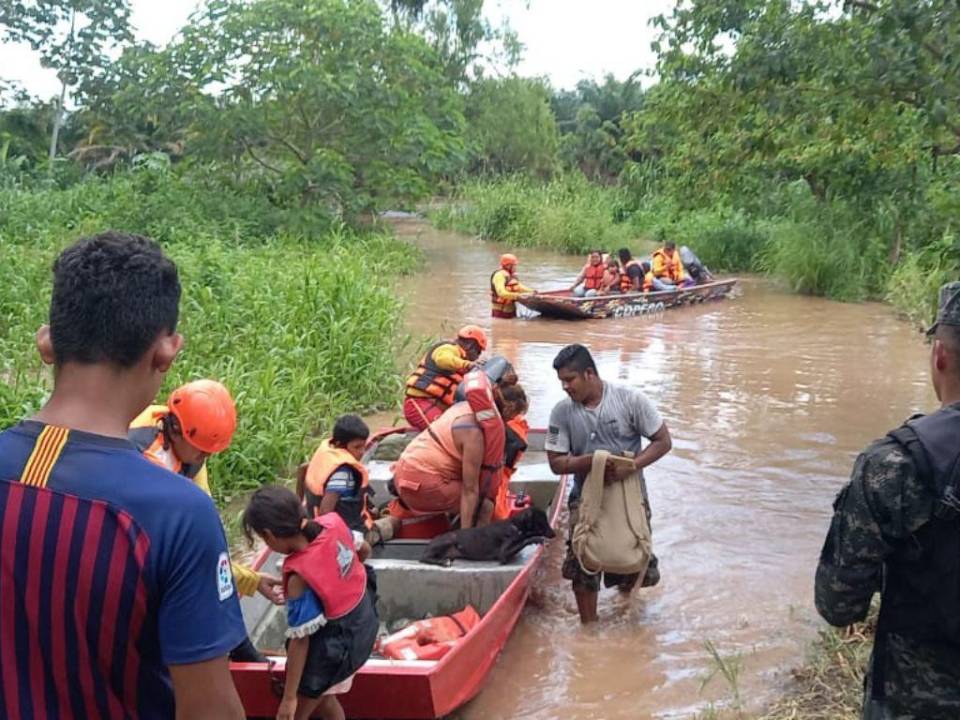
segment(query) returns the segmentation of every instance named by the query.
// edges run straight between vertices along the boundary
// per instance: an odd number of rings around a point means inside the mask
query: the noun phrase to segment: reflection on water
[[[468,321],[492,330],[492,348],[514,362],[531,399],[530,424],[544,426],[552,406],[563,396],[550,364],[560,346],[577,341],[591,347],[603,378],[640,387],[657,403],[674,436],[674,452],[647,471],[656,550],[661,560],[662,584],[625,600],[609,590],[601,594],[601,623],[590,629],[580,628],[569,584],[559,578],[563,544],[554,541],[526,612],[483,692],[458,715],[464,718],[527,718],[546,719],[690,717],[708,701],[727,697],[720,679],[699,691],[710,664],[702,642],[712,640],[722,653],[742,655],[741,695],[752,705],[769,698],[782,679],[783,669],[798,662],[817,624],[812,606],[813,572],[835,492],[845,479],[858,449],[914,412],[936,405],[927,378],[927,351],[920,338],[880,304],[847,305],[781,293],[759,280],[746,281],[741,298],[647,317],[574,322],[490,320],[489,281],[501,248],[404,221],[397,232],[415,239],[426,252],[429,267],[407,289],[409,329],[417,334],[446,335]],[[582,260],[539,251],[519,251],[523,283],[545,290],[573,280]]]

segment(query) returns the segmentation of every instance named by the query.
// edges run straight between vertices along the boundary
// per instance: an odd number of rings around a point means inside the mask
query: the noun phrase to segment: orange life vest
[[[493,516],[493,520],[503,520],[509,518],[512,514],[513,499],[509,489],[509,484],[523,455],[523,450],[517,450],[512,457],[505,458],[503,470],[503,476],[497,492]],[[524,416],[518,415],[506,423],[507,432],[515,436],[526,448],[529,432],[529,425]]]
[[[501,267],[490,276],[491,308],[495,316],[506,317],[512,317],[516,315],[516,304],[514,300],[505,298],[499,296],[494,285],[494,279],[498,273],[505,273],[507,277],[505,284],[505,288],[512,292],[518,292],[519,281],[512,273]]]
[[[405,387],[419,390],[436,399],[445,406],[450,407],[454,402],[454,397],[457,387],[464,377],[461,373],[446,371],[437,366],[432,357],[434,351],[443,345],[456,345],[453,341],[440,341],[431,346],[427,351],[416,369],[408,378]],[[457,344],[458,351],[462,357],[466,357],[465,352]]]
[[[486,373],[481,370],[476,370],[468,373],[463,379],[466,399],[482,432],[484,441],[484,452],[480,476],[480,494],[484,497],[494,499],[501,482],[505,448],[505,427],[496,405],[493,394],[493,386]]]
[[[185,464],[177,457],[164,432],[163,425],[168,413],[166,406],[151,406],[133,421],[128,432],[128,440],[150,461],[173,472],[191,479],[195,477],[203,467],[203,463],[192,465]]]
[[[321,532],[304,550],[291,553],[283,562],[283,584],[285,595],[291,574],[298,574],[321,601],[327,620],[334,620],[349,614],[361,601],[366,591],[366,572],[354,548],[353,535],[344,522],[336,513],[328,513],[314,520],[323,527]]]
[[[685,276],[682,262],[679,252],[675,250],[672,257],[668,256],[663,248],[654,252],[652,258],[652,270],[656,277],[661,277],[666,278],[676,284],[678,284],[683,281]],[[662,264],[662,268],[658,272],[658,258]]]
[[[627,271],[630,267],[642,265],[637,259],[632,259],[625,264],[621,273],[620,282],[620,289],[622,293],[634,292],[632,280]]]
[[[586,290],[597,289],[601,288],[605,270],[604,264],[602,262],[596,265],[586,264],[582,270],[584,277],[584,286]]]
[[[324,494],[327,482],[336,470],[345,464],[354,470],[361,476],[361,488],[356,501],[359,506],[356,510],[367,529],[373,527],[373,519],[367,506],[367,495],[369,484],[369,473],[365,466],[350,453],[344,449],[332,446],[329,439],[323,441],[312,457],[306,472],[305,485],[313,495],[320,497]],[[343,518],[349,525],[351,520]],[[315,510],[315,518],[320,516]],[[340,503],[345,502],[341,497]]]
[[[480,619],[479,615],[472,605],[467,605],[463,610],[448,616],[444,616],[417,621],[397,632],[382,638],[379,642],[379,653],[386,658],[401,660],[437,660],[443,657],[465,637],[471,629],[479,624]]]

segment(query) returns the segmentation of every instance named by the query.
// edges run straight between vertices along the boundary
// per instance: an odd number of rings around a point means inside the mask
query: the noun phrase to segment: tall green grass
[[[584,253],[596,248],[613,251],[637,237],[623,202],[624,196],[619,190],[591,183],[579,174],[570,173],[545,183],[522,176],[515,176],[494,180],[469,180],[462,185],[450,202],[430,212],[430,219],[438,227],[477,235],[484,239],[508,243],[518,247],[543,247],[567,253]]]
[[[109,181],[93,181],[62,191],[0,191],[0,265],[5,271],[0,288],[0,421],[5,427],[36,409],[50,390],[49,374],[40,364],[33,347],[34,330],[47,318],[52,261],[62,248],[77,237],[111,228],[146,234],[160,239],[179,268],[182,282],[181,329],[186,338],[185,348],[167,379],[160,400],[180,382],[205,376],[224,381],[236,397],[240,426],[230,449],[209,461],[214,490],[220,501],[283,474],[308,457],[316,432],[327,429],[335,415],[348,411],[362,411],[394,404],[401,390],[396,360],[407,340],[396,332],[402,311],[390,288],[393,277],[412,270],[417,260],[413,248],[385,234],[359,234],[319,218],[316,236],[282,229],[285,221],[257,197],[201,191],[190,180],[167,176],[148,178],[123,175]]]

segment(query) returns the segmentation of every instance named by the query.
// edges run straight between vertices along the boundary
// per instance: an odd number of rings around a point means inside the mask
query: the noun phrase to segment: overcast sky
[[[622,79],[638,68],[651,69],[655,58],[649,47],[657,32],[649,24],[650,17],[669,12],[675,0],[512,0],[500,0],[490,4],[492,17],[504,13],[526,47],[525,56],[519,70],[522,75],[546,75],[556,87],[571,87],[582,78],[600,78],[607,71]],[[197,0],[132,0],[133,18],[138,37],[162,46],[184,25],[188,16],[197,5]],[[0,48],[0,78],[17,80],[32,93],[43,96],[53,96],[59,89],[53,72],[40,67],[39,60],[28,47],[6,44]]]

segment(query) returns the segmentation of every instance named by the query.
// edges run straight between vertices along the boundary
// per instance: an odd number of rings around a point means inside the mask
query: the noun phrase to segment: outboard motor
[[[684,245],[679,248],[680,257],[686,271],[691,278],[699,285],[713,281],[713,276],[697,256],[689,247]]]

